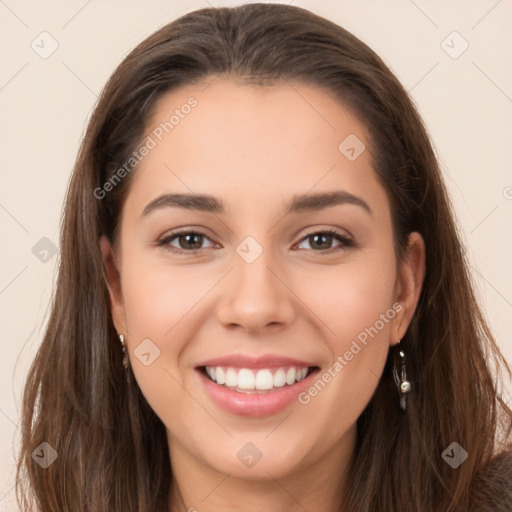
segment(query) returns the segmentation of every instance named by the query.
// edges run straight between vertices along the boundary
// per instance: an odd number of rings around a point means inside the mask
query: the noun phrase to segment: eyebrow
[[[368,214],[372,215],[373,213],[368,203],[359,197],[342,190],[333,191],[331,192],[306,194],[295,195],[285,209],[285,215],[292,213],[296,213],[320,210],[340,205],[349,204],[359,206],[365,210]],[[195,194],[172,193],[160,195],[150,202],[145,208],[141,216],[143,217],[148,215],[152,212],[164,208],[175,207],[215,214],[226,214],[226,208],[222,200],[213,196],[205,194]]]

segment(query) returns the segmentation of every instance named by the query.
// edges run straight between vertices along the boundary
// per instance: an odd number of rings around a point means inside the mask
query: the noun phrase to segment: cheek
[[[123,263],[123,279],[122,283],[126,323],[128,331],[137,336],[161,339],[167,336],[174,328],[194,307],[214,284],[216,279],[211,270],[203,272],[199,272],[191,266],[173,266],[158,264],[148,259],[131,257]]]
[[[169,392],[166,397],[178,397],[182,395],[176,387],[176,393],[171,393],[177,383],[172,376],[181,381],[178,369],[180,355],[193,335],[189,319],[193,317],[194,309],[208,289],[207,284],[215,276],[198,276],[184,266],[171,268],[152,261],[141,252],[127,250],[122,269],[122,288],[124,312],[131,366],[136,378],[148,401],[153,405],[153,399],[158,399],[163,385]],[[150,356],[140,357],[149,352]]]
[[[172,268],[168,265],[156,264],[140,252],[134,251],[123,259],[122,276],[122,288],[131,367],[139,387],[151,407],[167,426],[180,424],[168,411],[195,410],[193,401],[188,394],[184,393],[182,386],[183,376],[180,370],[181,355],[186,348],[188,341],[194,337],[195,324],[189,321],[194,318],[194,308],[215,282],[215,278],[210,270],[209,275],[198,275],[191,267],[177,266]],[[148,358],[142,356],[149,352]]]
[[[325,334],[324,338],[330,359],[302,398],[301,404],[312,406],[318,418],[323,416],[326,425],[330,422],[340,431],[357,418],[367,405],[377,386],[386,360],[398,305],[394,303],[394,291],[396,276],[396,263],[392,252],[358,259],[356,263],[339,266],[336,271],[332,271],[324,278],[319,274],[315,274],[315,282],[302,291],[311,309],[321,318]]]
[[[201,327],[206,315],[211,315],[212,311],[209,294],[215,287],[224,271],[218,271],[207,265],[170,265],[169,263],[155,262],[154,253],[151,257],[134,247],[132,251],[126,249],[126,256],[123,260],[122,273],[122,287],[125,322],[127,331],[131,365],[136,379],[144,395],[155,411],[166,410],[171,400],[174,408],[184,406],[187,396],[183,391],[180,384],[183,380],[184,360],[183,354],[187,354],[187,346]],[[143,364],[149,362],[138,356],[150,352],[149,365]],[[162,395],[162,389],[166,389],[166,393]]]
[[[379,254],[369,254],[347,263],[316,271],[313,279],[304,282],[300,292],[311,311],[321,319],[326,329],[330,334],[328,338],[333,352],[337,354],[345,352],[350,346],[350,342],[361,334],[360,338],[364,338],[365,331],[376,324],[381,338],[388,338],[390,325],[386,320],[394,318],[393,302],[396,274],[395,259],[390,254],[383,252]],[[381,319],[381,315],[385,315],[384,323]]]

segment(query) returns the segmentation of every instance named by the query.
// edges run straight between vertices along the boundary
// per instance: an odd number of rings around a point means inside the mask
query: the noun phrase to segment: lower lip
[[[223,409],[231,413],[243,416],[261,417],[275,414],[283,410],[296,400],[299,394],[305,390],[310,384],[310,379],[320,370],[316,369],[301,381],[292,385],[286,385],[267,392],[259,393],[244,393],[235,391],[214,382],[197,369],[206,391],[213,401]]]

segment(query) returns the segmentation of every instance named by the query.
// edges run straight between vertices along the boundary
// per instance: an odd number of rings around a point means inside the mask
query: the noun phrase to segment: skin
[[[405,258],[397,265],[388,197],[371,166],[370,152],[366,150],[354,161],[349,161],[337,148],[349,134],[355,134],[369,148],[367,129],[347,108],[320,89],[300,84],[250,85],[219,77],[208,86],[189,86],[164,94],[156,104],[147,134],[194,95],[199,104],[138,164],[121,215],[120,235],[114,247],[103,237],[101,247],[109,281],[113,318],[118,332],[126,337],[131,366],[142,392],[167,429],[174,480],[173,487],[184,502],[172,499],[172,510],[229,511],[342,511],[341,493],[356,440],[356,421],[376,389],[390,346],[402,339],[416,307],[425,271],[424,242],[418,233],[411,234]],[[349,349],[356,336],[377,321],[396,302],[403,307],[307,406],[296,402],[279,413],[261,418],[241,417],[220,409],[203,390],[195,365],[206,359],[236,353],[258,355],[271,353],[313,362],[324,371]],[[161,208],[141,217],[145,206],[164,192],[207,193],[222,199],[228,207],[224,215],[171,207]],[[320,210],[284,215],[284,207],[295,194],[344,190],[362,199],[370,206],[372,214],[356,204],[343,204]],[[193,228],[207,235],[194,241],[202,248],[195,254],[176,254],[168,246],[190,251],[191,243],[177,237],[164,248],[156,243],[172,229]],[[149,367],[142,364],[132,352],[147,337],[160,349],[160,355]],[[247,236],[252,236],[264,250],[250,265],[235,250]],[[250,441],[263,455],[250,469],[240,462],[236,453]],[[306,236],[331,228],[352,239],[355,245],[348,247],[333,238],[323,243]],[[326,248],[342,247],[338,252],[324,255]]]

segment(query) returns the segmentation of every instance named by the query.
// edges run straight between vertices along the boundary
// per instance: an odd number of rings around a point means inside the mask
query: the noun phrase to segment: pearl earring
[[[411,392],[412,388],[411,382],[407,380],[407,375],[405,361],[405,354],[400,344],[401,339],[397,345],[396,349],[401,361],[400,376],[397,369],[396,358],[393,368],[393,375],[394,379],[399,395],[399,403],[400,407],[404,412],[406,409],[406,400],[407,394]]]
[[[125,336],[121,334],[119,337],[122,348],[123,356],[123,366],[126,372],[128,369],[128,360],[129,362],[127,350],[125,342]]]

